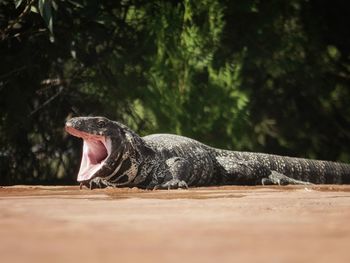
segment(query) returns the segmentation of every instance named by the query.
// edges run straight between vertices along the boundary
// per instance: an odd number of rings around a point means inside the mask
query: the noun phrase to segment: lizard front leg
[[[102,188],[111,187],[117,187],[114,184],[109,182],[103,178],[99,177],[96,177],[90,180],[85,182],[81,182],[80,185],[80,189],[82,189],[82,186],[85,186],[91,190],[98,188]]]
[[[165,174],[164,180],[161,184],[157,184],[154,188],[155,189],[176,189],[180,188],[187,189],[188,187],[187,183],[185,183],[189,180],[192,170],[193,170],[191,165],[188,161],[183,158],[178,157],[174,157],[167,160],[166,159],[165,171],[162,171],[166,173]]]

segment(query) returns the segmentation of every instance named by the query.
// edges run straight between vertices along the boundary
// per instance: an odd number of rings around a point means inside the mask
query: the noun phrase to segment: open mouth
[[[84,132],[78,130],[70,126],[66,126],[66,131],[72,135],[83,139],[83,149],[81,162],[79,171],[77,179],[80,182],[87,181],[93,178],[96,173],[101,169],[105,162],[108,158],[111,152],[111,143],[109,139],[104,136],[94,135]]]

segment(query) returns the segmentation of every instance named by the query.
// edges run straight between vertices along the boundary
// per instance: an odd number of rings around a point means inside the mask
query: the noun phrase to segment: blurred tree
[[[251,124],[255,134],[251,136],[255,149],[284,154],[304,156],[315,158],[349,161],[349,132],[350,128],[349,107],[349,54],[345,47],[349,40],[349,34],[346,34],[346,22],[349,18],[349,11],[340,0],[330,3],[326,1],[290,1],[286,2],[276,1],[265,2],[255,1],[244,4],[228,2],[227,23],[238,25],[227,30],[224,34],[226,38],[223,44],[229,52],[243,47],[247,48],[242,75],[242,87],[249,90],[250,98],[249,107]]]
[[[221,46],[221,41],[225,25],[223,8],[218,1],[210,0],[200,2],[186,1],[182,3],[162,2],[146,12],[154,14],[148,26],[154,40],[153,44],[156,48],[156,52],[150,56],[150,67],[147,73],[148,85],[146,91],[145,108],[150,109],[155,116],[157,123],[158,130],[187,135],[205,142],[225,147],[241,145],[242,133],[239,129],[245,126],[247,99],[245,92],[239,89],[241,80],[241,70],[244,57],[244,49],[236,51],[233,55],[220,61],[214,59]]]
[[[139,37],[145,35],[134,25],[126,23],[128,10],[134,3],[126,1],[115,4],[108,1],[61,1],[57,7],[54,1],[18,1],[17,8],[13,1],[2,1],[0,10],[1,38],[0,49],[2,62],[0,66],[0,98],[1,124],[0,128],[1,142],[0,156],[1,172],[1,183],[15,183],[56,182],[59,178],[64,182],[73,180],[80,159],[77,141],[68,139],[63,129],[65,119],[72,115],[98,114],[118,118],[124,113],[130,111],[128,99],[136,94],[128,86],[137,86],[143,76],[137,65],[143,60],[128,50],[138,50]],[[55,12],[44,12],[40,9],[51,5]],[[49,13],[54,17],[45,18]]]

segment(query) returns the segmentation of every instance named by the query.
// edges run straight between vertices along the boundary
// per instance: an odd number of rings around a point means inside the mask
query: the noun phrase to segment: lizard
[[[66,122],[65,129],[69,134],[83,139],[83,146],[82,157],[77,179],[80,183],[80,187],[85,186],[91,189],[110,187],[136,187],[146,189],[173,189],[204,186],[237,185],[279,185],[298,184],[302,185],[315,184],[343,184],[350,183],[350,164],[284,156],[262,153],[225,150],[212,147],[190,138],[172,134],[154,134],[141,137],[125,125],[119,122],[110,120],[104,117],[74,117]]]

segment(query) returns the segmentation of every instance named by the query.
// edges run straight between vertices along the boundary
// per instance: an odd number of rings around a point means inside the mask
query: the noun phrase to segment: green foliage
[[[40,14],[44,20],[46,25],[50,31],[51,35],[53,32],[53,20],[51,7],[55,2],[51,0],[38,0],[38,7]]]
[[[349,99],[350,43],[347,25],[348,10],[342,2],[328,2],[324,0],[263,1],[251,0],[226,1],[210,0],[201,1],[85,0],[80,1],[68,0],[6,0],[0,3],[0,164],[0,184],[27,183],[68,183],[74,181],[80,158],[80,141],[67,136],[63,129],[65,120],[74,115],[102,115],[123,121],[143,135],[155,132],[171,132],[186,135],[218,147],[269,152],[317,158],[350,161],[350,110]]]
[[[152,110],[157,121],[156,130],[171,132],[187,135],[212,144],[228,147],[234,144],[241,146],[242,135],[237,131],[236,136],[232,136],[238,128],[244,126],[247,109],[248,98],[246,93],[240,89],[240,79],[245,49],[238,51],[235,55],[224,60],[217,64],[214,58],[218,52],[225,25],[223,8],[218,1],[204,1],[195,3],[191,1],[185,1],[184,3],[173,6],[169,3],[163,2],[153,10],[154,16],[149,26],[157,50],[150,58],[151,66],[147,75],[149,84],[145,96],[145,108]],[[220,127],[219,129],[213,128],[214,125]],[[160,98],[156,100],[151,98]]]

